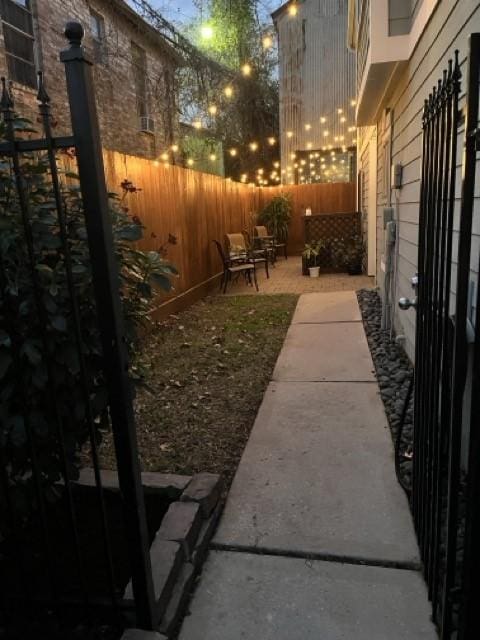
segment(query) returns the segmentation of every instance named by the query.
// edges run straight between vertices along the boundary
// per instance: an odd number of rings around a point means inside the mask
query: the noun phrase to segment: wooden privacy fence
[[[315,213],[355,211],[355,185],[348,183],[304,185],[258,188],[192,170],[105,150],[104,159],[107,183],[111,190],[119,192],[121,184],[126,178],[142,191],[127,195],[127,203],[132,214],[137,216],[146,228],[144,240],[138,246],[143,249],[156,250],[171,234],[177,238],[177,245],[169,245],[168,258],[178,268],[180,275],[175,284],[175,291],[162,306],[169,313],[185,306],[204,295],[214,283],[221,271],[221,264],[212,240],[216,239],[222,241],[225,234],[252,227],[254,214],[258,212],[276,195],[282,192],[292,193],[293,209],[289,240],[289,253],[300,254],[304,243],[302,217],[307,206]]]

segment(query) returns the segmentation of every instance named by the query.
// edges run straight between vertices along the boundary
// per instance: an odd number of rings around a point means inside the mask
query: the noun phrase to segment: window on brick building
[[[36,87],[37,83],[35,59],[35,42],[33,28],[33,23],[30,0],[0,0],[0,13],[5,46],[5,50],[9,79],[31,87]]]
[[[137,113],[139,117],[140,130],[143,131],[153,132],[154,126],[153,120],[149,117],[147,85],[147,62],[145,50],[134,42],[131,43],[132,57],[132,61],[137,109]]]
[[[90,23],[93,41],[93,45],[94,57],[96,62],[105,62],[106,47],[105,30],[105,24],[103,16],[92,10],[90,14]]]

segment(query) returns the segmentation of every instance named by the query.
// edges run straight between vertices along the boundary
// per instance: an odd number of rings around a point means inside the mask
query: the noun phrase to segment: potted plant
[[[344,261],[344,265],[349,275],[358,275],[362,273],[363,267],[363,263],[365,252],[363,240],[360,235],[355,235],[352,239],[345,244]]]
[[[269,232],[277,241],[286,242],[288,235],[288,228],[291,217],[292,207],[291,194],[282,193],[271,200],[260,213],[258,217],[258,224],[266,226]]]
[[[306,261],[309,271],[310,277],[319,277],[319,270],[318,259],[322,246],[320,242],[314,242],[305,245],[304,249],[302,254]]]

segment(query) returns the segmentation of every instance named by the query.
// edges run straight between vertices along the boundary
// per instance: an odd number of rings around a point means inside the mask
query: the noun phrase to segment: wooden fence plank
[[[121,182],[128,178],[140,191],[126,196],[126,203],[132,214],[138,216],[146,228],[145,237],[138,247],[148,250],[155,250],[167,240],[169,233],[177,237],[177,244],[168,246],[168,259],[178,267],[180,275],[175,284],[175,292],[167,298],[169,313],[203,296],[214,283],[221,270],[221,264],[212,240],[222,241],[226,233],[241,231],[252,226],[254,217],[277,193],[286,192],[292,194],[293,210],[289,239],[289,253],[299,254],[303,247],[303,225],[302,220],[306,207],[310,207],[313,213],[346,212],[355,210],[355,184],[339,183],[259,188],[227,180],[219,177],[116,152],[104,150],[104,160],[107,184],[110,190],[119,192]]]

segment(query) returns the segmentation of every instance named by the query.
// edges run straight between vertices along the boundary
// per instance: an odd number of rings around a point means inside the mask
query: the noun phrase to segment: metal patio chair
[[[266,244],[270,243],[270,246],[274,248],[275,254],[275,260],[279,250],[283,250],[283,253],[286,260],[288,258],[287,251],[287,243],[278,241],[278,239],[273,235],[269,235],[268,228],[262,225],[254,226],[255,235],[262,242]]]
[[[245,261],[249,262],[253,262],[256,266],[263,263],[267,278],[269,278],[268,257],[265,250],[253,250],[246,239],[244,233],[227,233],[225,236],[227,251],[230,259],[237,262]]]
[[[251,285],[253,275],[253,280],[257,293],[259,289],[256,275],[255,264],[252,262],[228,259],[220,242],[213,240],[222,261],[223,269],[223,273],[221,281],[220,288],[225,293],[227,289],[228,283],[233,277],[243,275]]]

